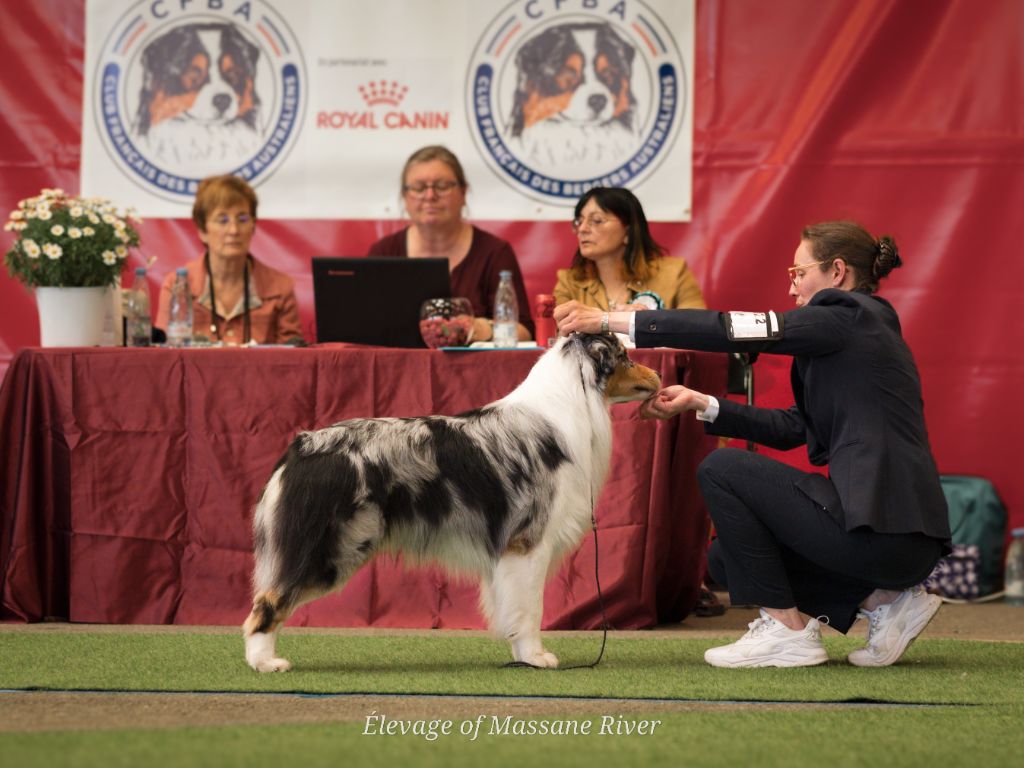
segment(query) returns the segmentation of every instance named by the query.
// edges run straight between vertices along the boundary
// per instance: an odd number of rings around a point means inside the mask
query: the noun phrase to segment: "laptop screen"
[[[448,259],[440,258],[318,257],[313,257],[312,262],[315,319],[318,342],[348,342],[392,347],[425,348],[419,329],[419,316],[422,303],[425,299],[451,297]]]

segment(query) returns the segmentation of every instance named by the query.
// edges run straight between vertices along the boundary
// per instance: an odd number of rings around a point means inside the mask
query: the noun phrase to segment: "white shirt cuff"
[[[636,312],[632,312],[630,315],[628,339],[635,344],[635,332],[636,316]]]
[[[702,411],[699,410],[695,412],[696,418],[699,421],[713,423],[719,414],[719,401],[713,396],[708,396],[708,407]]]

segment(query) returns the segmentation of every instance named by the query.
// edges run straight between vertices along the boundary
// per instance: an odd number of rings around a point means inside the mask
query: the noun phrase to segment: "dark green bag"
[[[949,517],[953,544],[978,545],[980,557],[980,570],[978,575],[979,595],[986,595],[1001,589],[1002,557],[1007,518],[1006,511],[992,484],[984,478],[954,475],[940,476],[941,485],[949,508]]]

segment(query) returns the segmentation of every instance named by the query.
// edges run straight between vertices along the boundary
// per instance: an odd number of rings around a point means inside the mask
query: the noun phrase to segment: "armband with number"
[[[724,312],[725,324],[728,338],[733,341],[753,341],[776,340],[783,337],[783,317],[772,311],[766,312]]]

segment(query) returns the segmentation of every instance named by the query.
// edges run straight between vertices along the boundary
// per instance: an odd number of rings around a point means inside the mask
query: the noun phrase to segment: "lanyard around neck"
[[[244,309],[243,314],[243,344],[249,343],[251,335],[250,310],[249,275],[249,257],[247,255],[243,270]],[[211,308],[211,320],[210,331],[218,340],[222,340],[222,334],[217,322],[217,316],[215,294],[214,280],[211,269],[209,252],[207,251],[204,256],[206,269],[209,281],[209,293]]]

